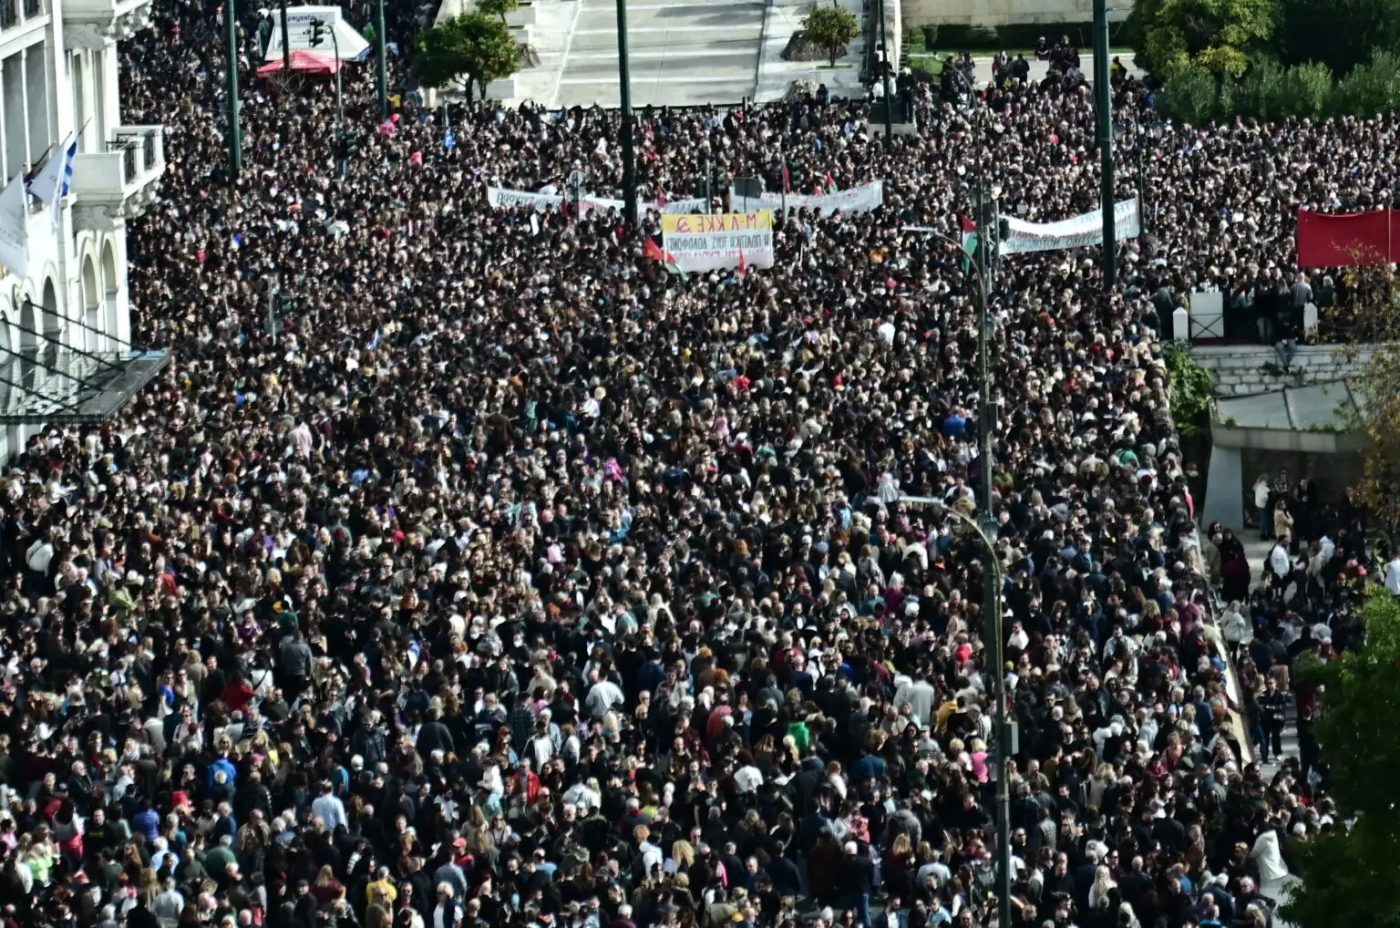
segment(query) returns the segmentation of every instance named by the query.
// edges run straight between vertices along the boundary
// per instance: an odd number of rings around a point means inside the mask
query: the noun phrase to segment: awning
[[[1310,431],[1343,432],[1352,429],[1358,417],[1359,400],[1345,380],[1340,380],[1267,391],[1252,395],[1221,398],[1216,401],[1215,421],[1228,427],[1290,431]]]
[[[292,72],[332,75],[343,65],[329,52],[315,52],[304,50],[294,50],[289,57]],[[260,75],[276,73],[282,71],[285,62],[280,57],[259,67],[256,72]]]
[[[76,328],[95,332],[116,349],[96,352],[66,346],[51,335],[19,325],[36,343],[17,351],[0,343],[0,424],[95,423],[110,420],[170,362],[168,352],[144,349],[90,327],[77,320],[69,319],[65,321]]]

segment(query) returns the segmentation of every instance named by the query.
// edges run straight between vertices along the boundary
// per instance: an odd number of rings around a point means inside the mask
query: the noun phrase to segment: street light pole
[[[1116,281],[1116,238],[1114,226],[1114,167],[1112,93],[1109,63],[1109,42],[1107,12],[1107,0],[1094,0],[1093,13],[1094,58],[1093,63],[1094,83],[1101,154],[1101,204],[1103,235],[1103,273],[1105,289],[1112,288]]]
[[[345,121],[343,101],[343,81],[342,77],[343,63],[338,50],[338,39],[335,31],[332,27],[330,31],[335,59],[337,121],[341,137],[345,138]]]
[[[983,573],[987,607],[985,628],[987,675],[986,686],[993,702],[995,753],[996,761],[992,766],[996,777],[996,806],[994,813],[996,832],[995,881],[999,928],[1011,928],[1010,903],[1011,871],[1009,777],[1013,751],[1012,740],[1013,729],[1008,717],[1003,649],[1002,572],[999,558],[985,520],[982,525],[960,510],[935,497],[900,496],[896,502],[911,506],[927,506],[961,523],[975,535],[986,554],[987,566]]]
[[[633,118],[630,96],[630,78],[626,7],[626,0],[616,0],[617,36],[620,92],[621,126],[623,163],[624,211],[627,223],[635,228],[637,224],[637,189],[633,133]]]
[[[286,0],[279,0],[280,16],[280,30],[283,55],[283,75],[290,75],[291,71],[290,48]]]
[[[994,704],[994,738],[997,761],[994,767],[997,778],[995,818],[997,834],[996,874],[999,926],[1010,928],[1010,896],[1011,874],[1009,775],[1011,758],[1014,752],[1005,691],[1004,658],[1004,635],[1001,606],[1002,586],[999,563],[992,541],[998,529],[992,510],[992,457],[993,405],[990,400],[991,384],[989,345],[991,325],[985,258],[988,227],[982,224],[978,228],[977,254],[968,256],[964,247],[950,236],[929,227],[904,227],[903,231],[927,235],[969,259],[977,301],[978,335],[979,405],[978,417],[980,522],[934,498],[900,497],[903,503],[934,506],[972,528],[985,546],[991,567],[984,575],[983,603],[989,691]],[[979,186],[976,207],[979,225],[987,220],[986,196]]]
[[[228,66],[227,71],[229,166],[231,184],[236,182],[240,172],[242,159],[238,93],[239,89],[239,63],[235,0],[224,0],[224,13],[227,47]]]
[[[381,121],[389,119],[389,110],[387,88],[386,32],[385,27],[384,0],[377,0],[377,17],[376,28],[377,50],[377,82]]]
[[[880,0],[878,8],[881,49],[881,60],[880,64],[882,77],[885,123],[885,136],[887,144],[892,138],[892,107],[893,103],[890,92],[888,44],[886,29],[885,0]]]
[[[991,417],[989,355],[988,347],[990,323],[987,279],[988,257],[987,240],[993,232],[984,189],[980,184],[976,189],[977,254],[975,270],[978,277],[979,308],[978,317],[979,332],[978,337],[979,404],[978,415],[979,450],[979,508],[984,522],[990,517],[992,505],[992,474],[990,440]]]

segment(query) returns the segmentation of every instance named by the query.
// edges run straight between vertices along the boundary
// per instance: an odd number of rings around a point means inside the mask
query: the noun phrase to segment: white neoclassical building
[[[151,0],[0,0],[0,182],[37,170],[71,132],[81,133],[71,186],[56,230],[50,211],[35,198],[26,196],[27,271],[22,278],[0,268],[0,421],[0,465],[22,447],[28,435],[47,421],[93,422],[107,418],[165,362],[163,356],[150,355],[132,344],[128,303],[126,222],[153,201],[165,164],[162,126],[124,124],[120,110],[117,42],[148,26]]]

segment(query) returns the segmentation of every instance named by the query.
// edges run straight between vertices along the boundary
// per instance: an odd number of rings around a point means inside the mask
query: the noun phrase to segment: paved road
[[[627,13],[633,106],[702,104],[708,102],[736,102],[754,92],[765,5],[761,0],[627,0]],[[565,106],[599,104],[615,107],[619,102],[616,33],[616,4],[608,0],[576,0],[582,4],[565,49],[554,105]]]

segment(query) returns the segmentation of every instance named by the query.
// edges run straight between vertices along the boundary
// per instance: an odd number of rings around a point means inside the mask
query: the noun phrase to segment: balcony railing
[[[76,206],[101,206],[127,216],[138,214],[154,197],[154,192],[165,166],[162,125],[120,126],[115,129],[105,152],[80,154],[76,163],[72,190],[77,199]]]

